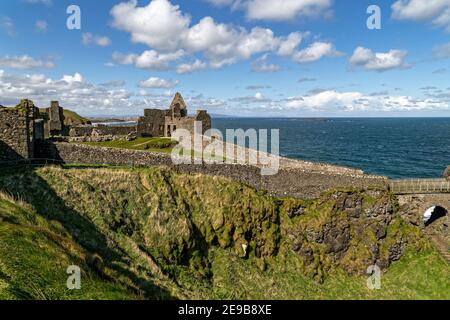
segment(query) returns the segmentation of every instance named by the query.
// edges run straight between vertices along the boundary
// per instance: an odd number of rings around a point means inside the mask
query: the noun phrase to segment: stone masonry
[[[194,134],[194,125],[196,121],[202,122],[202,134],[204,134],[207,130],[211,128],[211,118],[205,110],[198,110],[195,117],[189,117],[188,115],[186,103],[180,93],[177,92],[168,110],[152,109],[148,109],[144,110],[144,117],[140,117],[138,121],[138,135],[142,136],[171,137],[173,132],[179,129],[185,129]]]
[[[0,161],[24,159],[32,158],[34,155],[34,149],[35,131],[42,133],[42,123],[35,123],[35,119],[37,111],[33,104],[30,100],[22,100],[20,104],[14,108],[0,108]]]

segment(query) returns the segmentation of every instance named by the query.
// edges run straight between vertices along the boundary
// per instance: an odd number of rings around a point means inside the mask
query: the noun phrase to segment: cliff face
[[[415,250],[419,250],[427,246],[422,239],[420,230],[404,221],[399,214],[397,201],[393,195],[382,189],[361,189],[359,190],[336,190],[325,193],[320,198],[290,214],[291,219],[283,224],[287,241],[293,251],[297,253],[303,260],[306,269],[309,274],[321,280],[328,271],[341,267],[348,275],[360,275],[365,274],[368,267],[375,264],[385,270],[392,262],[401,258],[408,248]]]
[[[111,283],[101,289],[113,288],[122,294],[125,287],[130,293],[130,297],[163,298],[172,297],[183,298],[315,298],[331,296],[331,292],[345,283],[355,285],[347,298],[368,297],[363,277],[369,265],[375,264],[385,269],[405,255],[417,257],[427,255],[429,261],[435,261],[435,256],[422,238],[420,229],[404,221],[399,214],[395,198],[384,189],[354,189],[329,191],[315,200],[304,200],[292,198],[275,198],[245,185],[222,178],[176,173],[169,169],[110,169],[45,167],[40,169],[2,174],[0,180],[0,191],[19,196],[26,210],[21,213],[8,209],[0,210],[0,218],[13,228],[15,214],[22,217],[15,224],[29,224],[28,220],[37,218],[45,224],[42,228],[52,230],[75,246],[79,262],[93,274],[92,279],[108,279]],[[449,271],[438,262],[430,270],[436,271],[436,286],[440,285],[439,277]],[[0,251],[16,252],[20,244],[10,240],[7,247],[0,246]],[[43,281],[43,292],[55,292],[53,280]],[[31,274],[43,268],[33,265],[31,257],[24,255],[18,258],[29,261]],[[14,275],[8,275],[9,285],[20,283],[20,270]],[[0,254],[0,269],[10,270],[9,261]],[[65,275],[64,258],[54,273]],[[395,277],[389,282],[398,287],[397,281],[406,281]],[[388,295],[396,292],[387,290],[382,293]],[[60,249],[66,252],[72,246]]]

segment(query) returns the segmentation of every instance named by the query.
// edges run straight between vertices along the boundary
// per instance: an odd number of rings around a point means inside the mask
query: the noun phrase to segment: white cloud
[[[111,80],[104,83],[100,84],[101,86],[110,88],[121,87],[125,85],[127,83],[123,80]]]
[[[112,56],[112,58],[113,62],[118,64],[125,65],[130,65],[135,64],[138,55],[134,54],[125,54],[118,52],[114,52]]]
[[[285,0],[281,3],[277,0],[250,0],[246,2],[247,16],[249,19],[268,20],[282,21],[285,20],[293,20],[294,18],[303,17],[319,16],[328,13],[330,10],[332,2],[331,0]]]
[[[317,111],[333,111],[338,110],[346,112],[365,111],[379,111],[383,112],[402,111],[444,110],[450,110],[449,101],[434,99],[418,99],[407,96],[380,96],[368,95],[358,92],[340,92],[333,90],[327,90],[311,95],[295,97],[289,98],[286,104],[287,109]]]
[[[123,54],[118,52],[114,52],[112,58],[115,63],[125,65],[134,65],[138,68],[152,70],[165,70],[169,69],[170,63],[179,59],[184,56],[184,50],[179,50],[172,53],[160,53],[154,50],[145,50],[141,55],[133,54]]]
[[[216,6],[229,6],[233,9],[240,9],[245,11],[248,19],[255,20],[262,20],[285,21],[301,17],[310,17],[327,16],[331,14],[332,0],[284,0],[281,2],[278,0],[205,0],[208,2]]]
[[[181,13],[179,6],[175,6],[166,0],[153,0],[147,6],[141,7],[137,7],[137,0],[131,0],[114,6],[111,11],[113,18],[113,25],[117,28],[131,33],[131,38],[134,43],[143,43],[158,50],[169,51],[179,48],[181,39],[180,35],[184,34],[190,23],[190,17]]]
[[[433,49],[433,54],[434,58],[439,59],[445,59],[450,58],[450,43],[448,43],[437,47]]]
[[[444,27],[450,33],[450,0],[397,0],[392,6],[392,15],[394,19],[402,20],[421,21],[428,21],[439,27]]]
[[[36,31],[44,33],[47,32],[48,28],[48,23],[44,20],[37,20],[35,24],[35,27]]]
[[[288,57],[293,55],[301,43],[302,41],[303,36],[301,33],[297,32],[293,32],[284,40],[280,43],[278,50],[278,54],[281,56]]]
[[[391,50],[385,53],[375,53],[371,50],[363,47],[357,47],[349,61],[352,66],[361,66],[367,70],[378,71],[385,71],[393,69],[402,68],[407,67],[403,59],[407,56],[407,52],[402,50]]]
[[[80,83],[84,82],[83,76],[81,74],[77,73],[76,72],[73,76],[71,75],[64,75],[62,79],[62,81],[66,82],[68,84]]]
[[[150,77],[150,78],[146,80],[140,81],[139,86],[143,88],[159,88],[157,89],[166,88],[172,88],[178,85],[179,81],[177,79],[176,81],[163,79],[156,77]]]
[[[246,104],[244,105],[255,104],[262,105],[267,104],[272,102],[271,98],[267,98],[260,92],[256,92],[254,96],[249,96],[237,97],[230,99],[230,102],[234,102],[240,104],[238,105]]]
[[[332,44],[316,43],[305,52],[298,52],[298,47],[301,42],[303,34],[295,32],[283,37],[276,36],[272,30],[267,28],[255,27],[249,30],[243,27],[216,22],[213,18],[208,16],[204,17],[195,25],[191,25],[191,18],[180,10],[179,6],[173,5],[167,0],[153,0],[147,6],[139,7],[136,0],[132,0],[114,6],[111,12],[113,19],[113,24],[116,28],[129,32],[133,42],[146,44],[153,50],[160,52],[177,52],[182,49],[187,55],[202,54],[209,67],[218,68],[248,59],[257,54],[272,52],[285,57],[292,57],[297,53],[299,62],[316,60],[324,56],[334,56],[336,52]],[[327,51],[322,53],[315,53],[320,49]]]
[[[332,43],[320,42],[314,42],[308,47],[302,50],[294,52],[292,56],[292,59],[297,62],[304,63],[308,63],[317,61],[324,57],[337,57],[342,55],[342,53],[338,52],[335,47]]]
[[[82,36],[82,44],[87,46],[93,44],[104,47],[111,45],[111,41],[108,37],[104,36],[97,35],[90,33],[83,33]]]
[[[281,66],[274,64],[268,62],[268,54],[265,54],[252,63],[252,71],[256,72],[265,73],[272,73],[281,70]]]
[[[86,81],[82,75],[78,73],[71,75],[65,75],[60,79],[55,79],[49,78],[41,74],[21,75],[13,75],[0,72],[0,104],[5,105],[14,105],[18,103],[21,98],[28,98],[34,101],[37,106],[48,106],[51,100],[59,100],[64,107],[74,110],[79,111],[84,114],[90,113],[97,114],[105,113],[110,114],[117,112],[129,113],[131,107],[141,112],[146,104],[141,100],[134,99],[132,94],[123,89],[115,90],[111,90],[102,86],[97,86]]]
[[[21,56],[6,56],[0,57],[0,68],[23,69],[21,70],[27,69],[50,68],[54,68],[54,63],[50,59],[44,60],[40,59],[36,59],[27,55]]]
[[[193,71],[203,70],[207,68],[207,64],[198,59],[191,63],[192,64],[187,63],[181,64],[177,66],[176,71],[179,74],[185,74],[195,72]]]

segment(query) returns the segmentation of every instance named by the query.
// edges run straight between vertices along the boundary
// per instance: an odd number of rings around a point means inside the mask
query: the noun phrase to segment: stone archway
[[[448,216],[448,210],[442,206],[436,205],[428,208],[423,214],[423,221],[425,226],[427,227],[431,225],[437,221],[437,220],[442,219]]]

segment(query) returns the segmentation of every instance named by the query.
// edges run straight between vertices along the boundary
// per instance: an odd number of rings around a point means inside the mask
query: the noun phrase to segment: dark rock
[[[350,231],[348,225],[337,225],[330,228],[328,232],[324,236],[324,243],[327,245],[326,250],[327,253],[339,253],[348,249],[349,242],[350,238]]]
[[[450,166],[448,166],[444,171],[443,176],[445,179],[450,180]]]
[[[393,245],[389,248],[389,260],[392,261],[396,261],[400,259],[403,255],[404,254],[405,244],[402,238],[401,237],[400,241]]]
[[[304,212],[306,208],[302,206],[298,207],[292,210],[287,213],[288,217],[291,218],[302,215]]]

